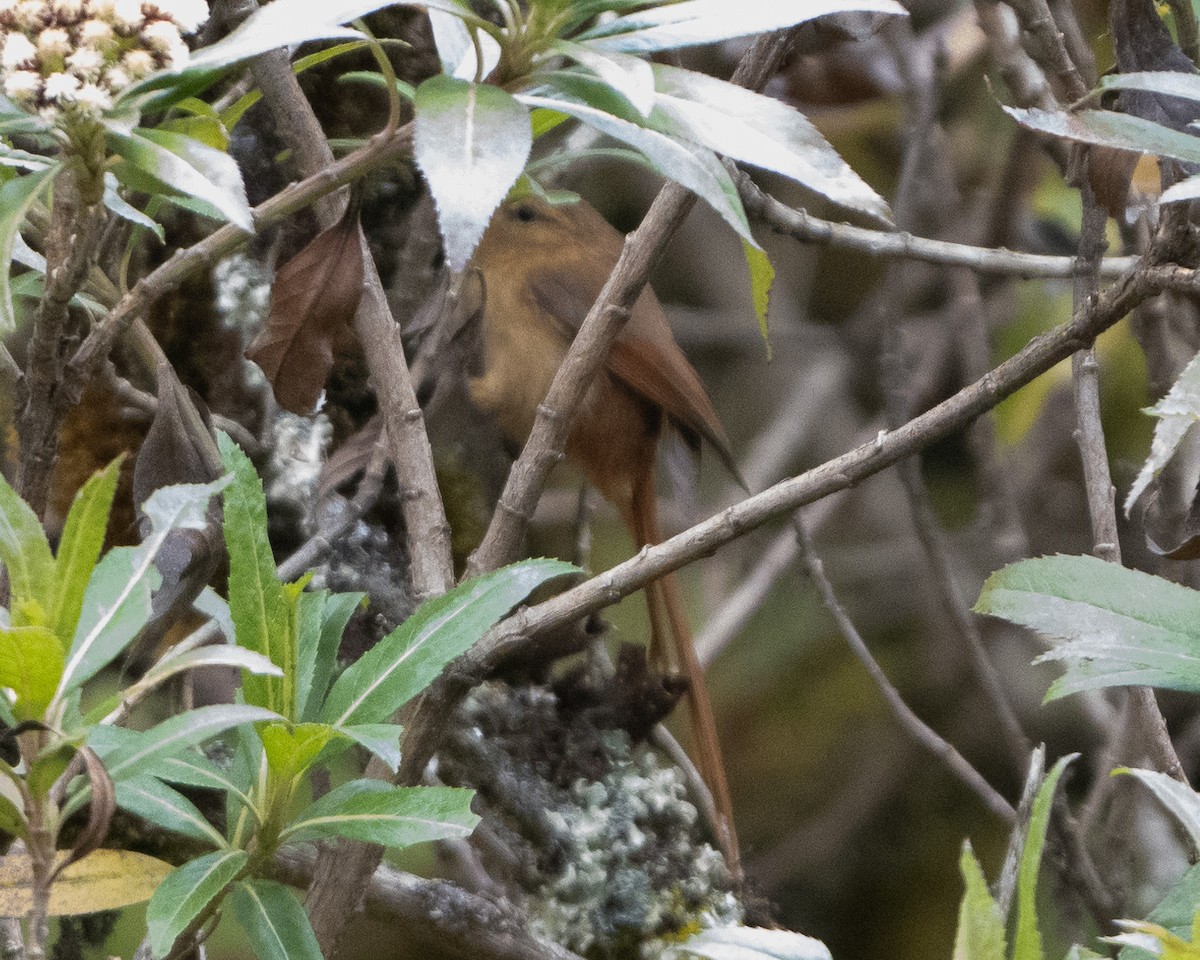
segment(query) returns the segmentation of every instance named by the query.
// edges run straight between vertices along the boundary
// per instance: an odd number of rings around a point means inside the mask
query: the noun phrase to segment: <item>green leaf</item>
[[[396,848],[433,840],[468,837],[480,819],[469,809],[474,791],[444,787],[394,787],[380,781],[363,779],[350,782],[330,792],[306,809],[300,817],[283,832],[282,837],[286,842],[339,837]]]
[[[965,886],[959,912],[953,960],[1007,960],[1005,921],[999,906],[989,891],[986,880],[969,842],[965,840],[960,861],[960,867]]]
[[[444,242],[447,265],[454,271],[463,270],[488,225],[492,215],[523,170],[532,145],[532,133],[528,111],[507,92],[493,86],[437,75],[423,82],[415,92],[414,157],[427,182],[436,203],[439,226]]]
[[[1047,775],[1035,797],[1018,871],[1017,887],[1016,924],[1012,960],[1045,960],[1036,908],[1036,892],[1042,854],[1044,848],[1055,791],[1065,767],[1079,755],[1074,753],[1059,759]]]
[[[0,478],[0,560],[8,571],[13,604],[13,626],[24,626],[28,622],[21,619],[15,600],[35,600],[47,614],[53,608],[55,593],[55,563],[42,525],[33,511],[1,475]],[[0,203],[4,199],[0,189]]]
[[[809,0],[787,3],[776,0],[740,0],[733,9],[727,0],[686,0],[682,2],[661,4],[602,24],[580,36],[596,49],[640,53],[645,53],[715,42],[782,29],[827,15],[846,12],[872,12],[907,16],[903,7],[892,0]]]
[[[1007,107],[1002,108],[1024,127],[1072,141],[1102,146],[1144,154],[1152,154],[1200,164],[1200,138],[1184,133],[1136,116],[1101,110],[1083,110],[1072,113]]]
[[[173,649],[159,658],[143,676],[121,692],[120,701],[126,704],[137,703],[156,687],[172,677],[193,669],[216,666],[237,668],[260,676],[282,676],[282,670],[261,655],[240,647],[222,645],[203,647],[177,652]],[[116,708],[114,703],[97,715],[98,720],[107,719],[108,713]]]
[[[775,278],[775,271],[768,256],[765,251],[743,240],[742,245],[750,276],[752,299],[759,325],[761,335],[767,348],[767,361],[771,361],[772,353],[768,323],[768,315],[771,289]]]
[[[303,774],[312,764],[325,747],[336,735],[336,731],[327,724],[314,723],[300,724],[290,727],[284,723],[273,723],[258,731],[267,757],[268,766],[275,777],[285,782]]]
[[[1164,398],[1143,411],[1156,419],[1151,450],[1129,491],[1123,505],[1127,518],[1133,506],[1155,477],[1173,456],[1189,430],[1200,418],[1200,353],[1187,364]]]
[[[1051,700],[1074,692],[1118,685],[1142,684],[1200,693],[1200,592],[1090,556],[1058,556],[1021,561],[997,572],[986,581],[975,609],[1032,628],[1057,644],[1037,661],[1061,660],[1067,665],[1067,673],[1052,684],[1045,698]]]
[[[593,73],[601,80],[626,99],[642,117],[648,117],[655,104],[655,76],[650,64],[641,58],[614,52],[600,53],[583,44],[566,41],[558,41],[551,46],[554,51],[575,61]]]
[[[1155,771],[1122,767],[1112,770],[1113,775],[1126,774],[1134,777],[1150,789],[1167,810],[1176,817],[1192,839],[1193,844],[1200,845],[1200,795],[1189,786],[1165,774]]]
[[[240,882],[231,891],[230,906],[235,920],[245,933],[254,954],[260,960],[323,960],[315,935],[303,909],[288,888],[276,882],[255,878]]]
[[[744,240],[756,245],[737,190],[725,168],[708,148],[698,144],[682,141],[611,112],[620,109],[611,90],[605,85],[581,74],[560,71],[545,77],[546,83],[532,92],[516,94],[518,100],[531,107],[542,107],[568,114],[604,134],[627,144],[643,154],[660,174],[679,183],[695,193],[725,219]]]
[[[151,898],[147,910],[146,919],[150,944],[155,956],[162,957],[168,953],[176,939],[212,900],[219,896],[238,875],[248,860],[248,854],[241,850],[224,850],[202,856],[176,869],[163,880]]]
[[[61,641],[53,631],[45,627],[27,626],[11,628],[0,628],[0,688],[11,688],[16,694],[14,712],[18,720],[41,720],[58,686],[63,671],[64,655]]]
[[[106,131],[110,151],[121,157],[165,189],[200,199],[219,211],[225,219],[246,231],[253,231],[253,217],[246,199],[245,189],[235,162],[229,156],[188,137],[171,132],[140,129],[128,134],[109,124]],[[119,178],[124,176],[119,166],[115,171]]]
[[[117,177],[111,172],[106,172],[105,177],[104,202],[107,209],[119,217],[137,226],[150,231],[161,243],[165,243],[165,233],[163,227],[147,215],[129,203],[119,194]]]
[[[16,239],[29,209],[41,194],[50,184],[61,168],[61,162],[50,167],[10,180],[0,187],[0,335],[6,335],[17,327],[10,288],[10,273]]]
[[[222,849],[227,846],[223,835],[211,825],[196,806],[176,790],[153,777],[135,777],[116,784],[116,799],[118,806],[162,828]]]
[[[1192,935],[1193,924],[1200,898],[1200,866],[1192,866],[1148,916],[1148,920],[1165,928],[1181,938],[1186,938]],[[1118,960],[1154,960],[1156,955],[1137,947],[1127,946],[1118,953]]]
[[[189,749],[180,755],[159,760],[156,764],[156,776],[161,779],[173,783],[220,791],[233,795],[249,806],[250,800],[240,787],[218,767],[202,755]]]
[[[66,519],[55,562],[55,579],[57,595],[54,605],[54,628],[65,648],[73,640],[80,616],[84,594],[103,547],[110,512],[123,458],[118,457],[103,470],[93,475],[76,494]]]
[[[887,226],[894,223],[888,203],[858,176],[803,114],[781,101],[698,72],[656,63],[653,70],[657,92],[655,99],[656,129],[674,136],[696,141],[727,157],[784,175],[848,210],[860,212]]]
[[[579,572],[577,567],[560,561],[543,559],[520,562],[462,584],[443,595],[425,602],[410,617],[351,666],[337,679],[324,706],[324,720],[337,727],[382,722],[436,678],[445,665],[469,649],[482,635],[539,585],[553,578]]]
[[[21,808],[0,789],[0,832],[6,833],[24,840],[27,836],[27,825]]]
[[[58,694],[59,698],[84,682],[114,659],[136,636],[148,620],[151,612],[151,593],[162,581],[155,562],[171,531],[177,529],[204,529],[207,523],[207,508],[212,496],[226,486],[229,478],[225,477],[208,484],[181,484],[158,489],[143,503],[143,512],[150,524],[150,532],[139,546],[114,548],[96,566],[84,594],[82,609]]]
[[[393,773],[397,772],[401,759],[400,738],[403,728],[396,724],[362,724],[335,728],[339,732],[354,741],[384,762]]]
[[[200,707],[169,718],[148,730],[127,738],[126,742],[103,758],[112,780],[117,782],[137,776],[159,776],[157,762],[161,759],[177,755],[192,746],[235,726],[262,721],[279,720],[278,715],[255,706],[225,704]]]
[[[284,678],[245,677],[243,691],[246,702],[274,710],[287,719],[294,719],[295,702],[289,694],[295,681],[296,660],[293,608],[280,582],[267,534],[266,505],[262,484],[249,459],[226,434],[220,433],[218,437],[222,460],[235,477],[224,496],[224,533],[230,559],[229,603],[239,645],[267,657],[284,671]]]
[[[347,593],[331,594],[327,591],[319,590],[305,593],[300,596],[297,614],[298,660],[296,671],[297,715],[304,721],[316,720],[319,716],[332,675],[342,635],[351,617],[366,596],[361,593]]]
[[[1200,75],[1169,71],[1136,71],[1128,73],[1115,73],[1106,75],[1100,78],[1098,91],[1127,90],[1137,90],[1196,101],[1200,101]]]

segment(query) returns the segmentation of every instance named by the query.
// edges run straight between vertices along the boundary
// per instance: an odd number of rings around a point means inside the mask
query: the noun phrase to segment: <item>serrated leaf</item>
[[[736,926],[726,926],[702,930],[671,950],[668,956],[695,955],[714,960],[830,960],[831,955],[827,947],[819,940],[786,930]]]
[[[414,155],[436,202],[439,226],[444,242],[447,266],[456,272],[464,269],[495,211],[522,172],[532,146],[532,133],[528,111],[512,96],[500,88],[439,75],[425,81],[417,88],[415,100]]]
[[[653,67],[657,95],[655,101],[657,130],[695,141],[733,159],[784,175],[844,208],[860,212],[888,226],[894,222],[888,203],[858,176],[803,114],[778,100],[701,73],[657,63]]]
[[[202,856],[187,863],[170,873],[161,883],[150,900],[146,916],[149,941],[155,956],[162,957],[169,951],[177,938],[210,902],[224,891],[244,867],[249,855],[243,850],[224,850]]]
[[[110,125],[106,130],[109,149],[166,189],[200,199],[209,204],[230,222],[247,231],[253,231],[253,217],[246,199],[244,184],[232,158],[185,136],[167,131],[138,130],[126,134]],[[119,179],[123,174],[119,166],[115,171]]]
[[[50,184],[61,168],[61,163],[11,180],[0,186],[0,335],[6,335],[17,327],[10,287],[11,279],[10,274],[15,242],[28,211],[40,195]]]
[[[1127,518],[1133,506],[1154,478],[1174,455],[1187,432],[1200,417],[1200,353],[1189,362],[1165,396],[1159,402],[1143,411],[1156,419],[1151,449],[1125,499],[1124,508]]]
[[[171,869],[170,865],[148,855],[122,850],[97,850],[62,870],[50,888],[49,916],[71,916],[119,909],[146,901]],[[28,855],[10,852],[0,859],[0,916],[19,917],[27,915],[32,907],[32,868]],[[67,851],[60,851],[57,856],[60,863],[68,857]]]
[[[20,617],[15,601],[19,599],[35,600],[47,613],[52,609],[55,595],[55,563],[42,525],[32,510],[4,478],[0,475],[0,560],[8,572],[13,601],[13,626],[23,626],[29,623]]]
[[[981,868],[968,841],[964,841],[960,864],[965,887],[959,911],[953,956],[953,960],[1005,960],[1007,955],[1005,921],[998,904],[992,896]]]
[[[423,603],[410,617],[338,677],[324,706],[323,719],[336,727],[382,722],[435,679],[447,663],[466,651],[490,628],[539,585],[551,579],[580,571],[572,565],[555,560],[540,559],[521,562],[461,584],[447,593]]]
[[[1150,770],[1127,768],[1113,769],[1112,774],[1124,774],[1132,776],[1150,789],[1167,810],[1173,814],[1191,837],[1194,844],[1200,844],[1200,795],[1189,786],[1163,773]]]
[[[223,848],[227,845],[222,834],[211,825],[197,807],[183,795],[158,779],[151,777],[133,777],[116,785],[116,801],[118,806],[164,829],[202,842],[208,845]]]
[[[650,64],[641,58],[614,52],[601,53],[583,44],[566,41],[558,41],[552,46],[555,51],[575,61],[593,73],[626,99],[644,117],[648,117],[655,104],[655,76]]]
[[[736,10],[730,8],[728,0],[685,0],[685,2],[660,4],[601,24],[581,36],[596,49],[643,53],[718,42],[739,37],[779,30],[830,14],[850,12],[873,12],[895,15],[907,15],[907,10],[892,0],[806,0],[802,3],[786,3],[779,0],[739,0]]]
[[[285,692],[289,681],[294,682],[295,657],[292,608],[280,582],[267,534],[265,497],[261,481],[248,458],[226,434],[220,434],[218,440],[224,464],[234,473],[234,480],[224,496],[224,531],[230,559],[229,603],[239,645],[265,656],[283,670],[284,678],[245,677],[243,693],[247,702],[274,710],[291,720],[294,705]]]
[[[230,905],[235,919],[247,936],[255,956],[262,960],[324,960],[305,911],[286,886],[272,881],[255,878],[238,883],[231,892]]]
[[[13,690],[17,698],[13,708],[18,720],[42,720],[46,708],[53,698],[63,671],[64,655],[61,641],[53,631],[45,627],[27,626],[11,628],[0,628],[0,688],[6,687]]]
[[[347,336],[362,295],[364,268],[357,204],[352,202],[339,222],[321,233],[277,272],[272,286],[270,311],[265,325],[248,347],[244,355],[262,369],[280,406],[295,414],[308,415],[315,409],[334,361],[334,351],[339,341]]]
[[[577,97],[580,92],[601,96],[608,88],[598,82],[590,85],[582,75],[559,73],[550,78],[550,83],[534,92],[516,94],[518,100],[531,107],[539,107],[568,114],[604,134],[627,144],[642,154],[660,174],[685,186],[711,206],[744,240],[756,245],[737,190],[725,169],[709,149],[697,144],[683,142],[592,105]]]
[[[139,546],[114,548],[96,565],[84,595],[82,610],[58,692],[60,698],[83,683],[115,658],[135,637],[151,616],[151,593],[162,582],[155,561],[172,531],[180,529],[204,529],[207,521],[207,508],[212,496],[225,487],[229,478],[222,478],[212,483],[179,485],[158,489],[143,505],[143,512],[150,525],[150,532]]]
[[[1049,700],[1080,691],[1118,685],[1142,684],[1200,693],[1200,593],[1160,578],[1087,556],[1074,557],[1058,556],[1022,561],[994,573],[985,584],[975,608],[977,612],[989,614],[1032,628],[1056,644],[1036,662],[1058,660],[1064,662],[1068,671],[1052,684],[1045,698]]]
[[[84,594],[104,544],[110,510],[118,481],[123,457],[118,457],[104,469],[94,474],[76,494],[66,520],[55,560],[55,579],[57,594],[54,606],[54,628],[64,647],[72,642],[80,617]]]
[[[469,808],[474,791],[444,787],[394,787],[376,780],[356,780],[335,789],[311,805],[281,834],[285,842],[339,837],[386,846],[394,849],[433,840],[468,837],[480,819]]]
[[[1037,884],[1055,791],[1065,769],[1079,754],[1072,754],[1059,759],[1047,775],[1035,796],[1018,872],[1016,907],[1016,924],[1012,960],[1044,960],[1044,952],[1038,924],[1036,896]]]

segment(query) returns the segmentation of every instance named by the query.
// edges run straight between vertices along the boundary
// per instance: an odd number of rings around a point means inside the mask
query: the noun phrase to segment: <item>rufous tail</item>
[[[716,815],[715,832],[728,866],[735,879],[741,879],[740,857],[727,778],[708,689],[698,660],[678,581],[672,572],[645,587],[651,630],[650,660],[665,667],[671,655],[664,637],[669,632],[677,665],[688,681],[689,716],[694,738],[697,767],[712,795]],[[657,508],[652,472],[637,488],[632,498],[630,524],[638,548],[659,543],[662,539],[657,519]],[[664,629],[663,617],[664,606],[668,629]]]

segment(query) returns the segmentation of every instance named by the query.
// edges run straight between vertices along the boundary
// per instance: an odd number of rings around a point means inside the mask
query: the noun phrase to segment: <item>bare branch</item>
[[[814,547],[803,517],[798,513],[793,522],[800,545],[801,556],[809,576],[816,585],[824,603],[845,640],[880,690],[904,732],[922,747],[938,758],[955,777],[977,796],[992,813],[1011,824],[1017,823],[1016,810],[957,750],[916,715],[891,683],[839,602]]]

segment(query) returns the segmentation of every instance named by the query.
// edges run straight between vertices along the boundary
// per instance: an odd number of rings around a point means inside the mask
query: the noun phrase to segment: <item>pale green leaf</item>
[[[1144,412],[1156,418],[1151,450],[1129,491],[1123,505],[1127,518],[1133,506],[1155,477],[1175,454],[1187,433],[1200,417],[1200,353],[1190,361],[1163,398]]]
[[[52,166],[8,181],[0,187],[0,335],[4,335],[17,328],[10,287],[10,274],[16,239],[29,209],[41,194],[50,184],[61,168],[61,162]]]
[[[1126,774],[1134,777],[1151,790],[1158,799],[1178,820],[1192,839],[1193,845],[1200,845],[1200,795],[1189,786],[1164,773],[1156,771],[1121,767],[1113,770],[1113,774]]]
[[[1056,644],[1037,661],[1056,660],[1064,662],[1068,672],[1049,687],[1047,700],[1079,691],[1117,685],[1141,684],[1200,693],[1200,593],[1175,583],[1090,556],[1058,556],[1021,561],[994,573],[985,584],[975,609],[1034,629]]]
[[[492,86],[439,75],[422,82],[415,96],[414,155],[434,198],[448,266],[456,272],[464,269],[495,211],[522,172],[533,143],[529,112],[507,92]]]
[[[712,960],[831,960],[830,952],[824,943],[814,938],[786,930],[739,926],[722,926],[702,930],[669,951],[668,956],[693,955]]]
[[[253,220],[239,171],[232,158],[189,137],[167,131],[136,130],[132,133],[125,133],[111,126],[106,130],[109,149],[164,188],[199,199],[210,205],[227,220],[246,231],[253,231]],[[119,178],[124,175],[119,167],[115,171]]]
[[[906,16],[906,10],[893,0],[804,0],[800,2],[782,2],[778,0],[738,0],[736,7],[731,7],[729,0],[685,0],[677,3],[664,3],[602,23],[583,35],[596,49],[643,53],[718,42],[739,37],[779,30],[830,14],[850,12],[872,12]]]

